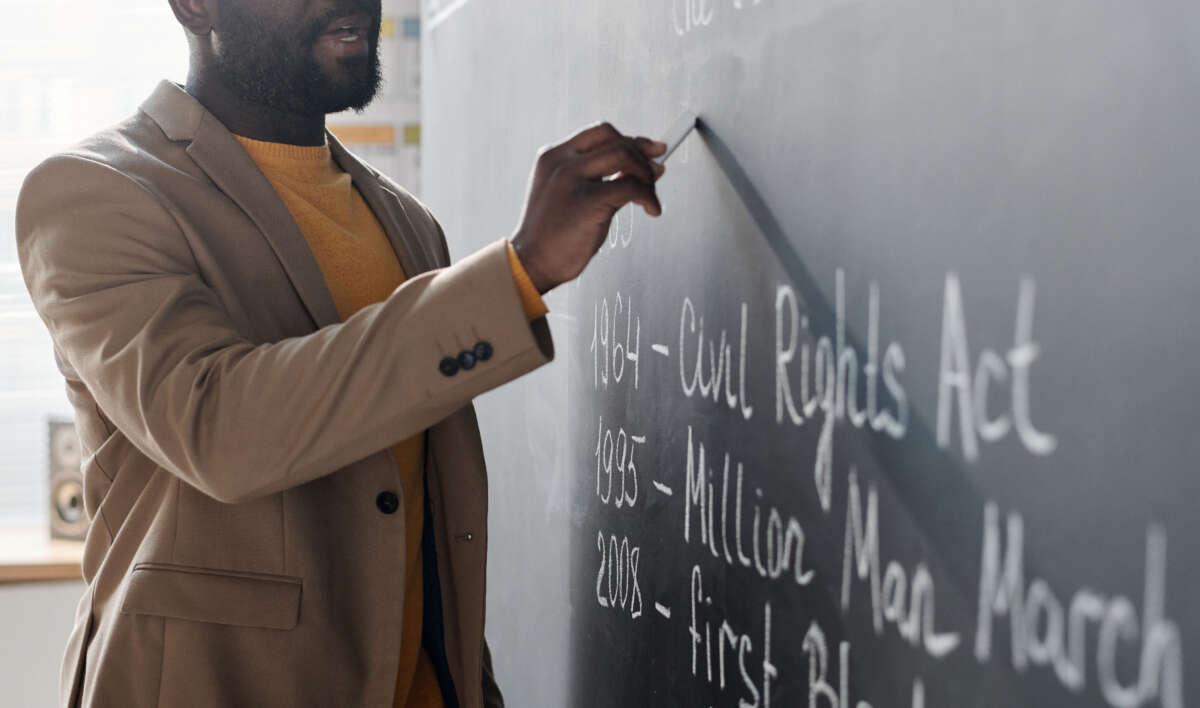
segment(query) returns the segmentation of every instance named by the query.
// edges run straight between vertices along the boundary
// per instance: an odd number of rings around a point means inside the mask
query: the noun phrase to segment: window
[[[32,307],[17,264],[14,236],[14,209],[20,185],[26,173],[44,157],[134,113],[140,103],[163,77],[181,81],[186,72],[187,43],[165,0],[121,0],[112,4],[73,0],[0,0],[5,16],[19,18],[0,40],[0,527],[49,527],[49,432],[52,421],[73,419],[47,332]]]

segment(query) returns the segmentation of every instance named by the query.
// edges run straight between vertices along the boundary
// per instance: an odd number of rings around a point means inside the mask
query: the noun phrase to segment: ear
[[[190,33],[199,36],[207,35],[211,32],[217,21],[217,0],[168,0],[174,14],[182,26]]]

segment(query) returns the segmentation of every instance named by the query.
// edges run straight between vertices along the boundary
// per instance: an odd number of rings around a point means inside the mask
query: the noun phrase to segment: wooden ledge
[[[0,528],[0,585],[6,584],[82,580],[81,564],[84,543],[76,541],[51,540],[48,529]]]

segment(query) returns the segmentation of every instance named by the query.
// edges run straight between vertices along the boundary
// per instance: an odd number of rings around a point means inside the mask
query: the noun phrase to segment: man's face
[[[381,0],[218,0],[219,16],[214,31],[216,43],[216,67],[221,81],[243,100],[300,115],[323,115],[351,108],[360,110],[371,102],[381,83],[378,53],[378,42],[381,19]]]

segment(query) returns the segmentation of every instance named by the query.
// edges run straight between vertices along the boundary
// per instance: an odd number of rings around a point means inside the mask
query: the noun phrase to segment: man
[[[380,0],[168,0],[190,41],[190,69],[186,87],[163,82],[134,117],[41,164],[25,181],[17,212],[18,251],[26,283],[54,342],[83,447],[86,506],[92,521],[84,552],[85,591],[64,661],[60,701],[67,706],[502,706],[483,636],[487,483],[471,398],[547,362],[553,353],[540,295],[579,274],[602,242],[614,211],[633,201],[655,216],[661,211],[654,189],[664,145],[598,125],[540,154],[533,171],[524,214],[515,234],[451,266],[443,233],[429,212],[407,192],[352,156],[324,128],[325,114],[365,106],[377,90]]]

